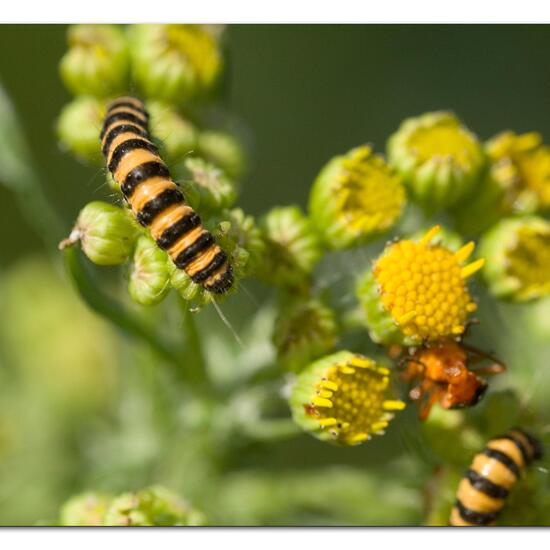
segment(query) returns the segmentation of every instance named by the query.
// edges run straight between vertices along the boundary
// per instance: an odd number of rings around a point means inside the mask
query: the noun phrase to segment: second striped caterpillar
[[[226,253],[217,245],[212,234],[203,227],[200,217],[187,203],[182,193],[171,177],[168,169],[151,137],[149,129],[149,116],[142,102],[130,96],[115,99],[108,108],[100,138],[108,169],[123,194],[138,222],[147,228],[159,247],[167,252],[176,267],[184,270],[193,282],[200,284],[208,291],[217,294],[222,294],[231,288],[234,279],[233,272]]]

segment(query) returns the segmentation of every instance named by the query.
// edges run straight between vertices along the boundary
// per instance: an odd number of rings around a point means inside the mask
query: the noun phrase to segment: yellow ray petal
[[[398,319],[397,318],[397,323],[400,325],[404,325],[411,321],[416,315],[416,311],[409,311],[409,312],[403,315]]]
[[[383,408],[386,410],[391,411],[398,410],[402,410],[404,409],[406,405],[403,401],[399,400],[387,400],[383,402]]]
[[[485,263],[485,258],[481,258],[477,260],[466,266],[461,269],[461,278],[467,278],[469,277],[482,268]]]
[[[323,419],[319,419],[318,422],[321,427],[328,427],[336,425],[338,423],[336,419],[334,418],[321,418]]]
[[[458,262],[462,262],[464,261],[471,255],[475,248],[475,242],[471,241],[465,245],[458,250],[455,254],[455,256]]]
[[[439,233],[441,229],[441,225],[437,225],[433,227],[428,231],[426,233],[420,240],[420,244],[426,245]]]
[[[328,399],[320,397],[313,397],[312,402],[315,406],[320,407],[331,408],[333,407],[333,403]]]

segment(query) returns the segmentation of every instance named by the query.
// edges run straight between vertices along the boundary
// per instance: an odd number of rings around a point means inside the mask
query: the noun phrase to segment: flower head
[[[70,236],[60,243],[60,249],[79,241],[86,256],[93,262],[99,265],[118,265],[127,262],[140,232],[126,210],[101,201],[93,201],[84,207],[79,214],[76,224]]]
[[[403,177],[411,192],[413,198],[428,210],[454,206],[470,193],[477,180],[484,165],[484,157],[482,148],[477,139],[452,113],[442,112],[433,112],[405,120],[394,134],[389,138],[387,147],[389,162]]]
[[[81,160],[98,164],[103,162],[100,144],[98,137],[105,111],[105,105],[103,101],[90,96],[82,96],[75,99],[63,107],[56,124],[56,131],[62,147],[70,151]]]
[[[480,252],[484,254],[488,261],[482,272],[491,291],[497,297],[520,301],[525,301],[542,297],[550,294],[550,222],[542,218],[531,216],[527,217],[504,219],[482,237],[480,244]]]
[[[466,266],[460,265],[473,251],[475,243],[471,242],[454,252],[440,244],[430,243],[440,229],[437,225],[429,231],[419,241],[403,240],[388,244],[383,253],[375,262],[373,268],[366,273],[359,282],[357,293],[365,315],[365,321],[373,339],[378,342],[413,345],[426,341],[438,340],[443,337],[463,334],[468,314],[477,309],[467,289],[466,280],[483,266],[484,260],[480,259]]]
[[[142,91],[147,97],[176,103],[186,101],[209,90],[213,85],[220,74],[222,66],[222,58],[219,46],[214,36],[203,25],[174,24],[155,25],[134,25],[131,29],[131,47],[133,77]]]
[[[73,25],[69,27],[68,36],[69,49],[60,62],[60,71],[62,79],[69,90],[76,95],[90,95],[101,98],[112,96],[125,91],[128,84],[129,62],[128,50],[124,33],[121,27],[114,25],[86,25]]]
[[[154,486],[134,493],[126,493],[113,499],[106,512],[103,525],[112,526],[188,526],[204,525],[205,521],[204,515],[194,509],[176,494],[160,486]]]
[[[265,255],[261,267],[261,276],[267,281],[276,285],[289,286],[299,286],[307,282],[322,253],[321,243],[309,220],[298,206],[289,206],[287,207],[277,207],[270,210],[261,223],[262,234],[266,247]]]
[[[400,177],[389,168],[382,157],[373,153],[369,146],[363,146],[352,150],[344,156],[335,157],[322,169],[313,186],[310,197],[310,210],[311,218],[326,244],[332,248],[338,249],[360,244],[377,236],[391,228],[400,216],[405,202],[405,193]]]
[[[157,246],[157,244],[148,236],[142,234],[137,241],[133,256],[133,260],[129,280],[129,291],[133,300],[141,305],[148,306],[156,304],[162,301],[169,289],[170,275],[170,263],[167,254]]]
[[[197,141],[197,131],[193,124],[181,115],[171,106],[161,101],[149,101],[146,106],[150,116],[150,123],[152,135],[159,140],[159,142],[168,159],[172,162],[180,161],[196,147]]]
[[[61,509],[60,518],[60,524],[64,526],[98,526],[103,525],[104,516],[112,497],[104,494],[92,492],[86,492],[70,499],[65,503]]]
[[[317,299],[303,300],[303,299],[294,300],[282,307],[276,320],[273,338],[279,360],[289,370],[299,372],[312,360],[333,350],[337,340],[338,330],[334,311]]]
[[[231,178],[237,179],[243,175],[246,167],[246,160],[243,148],[236,137],[229,133],[216,130],[205,130],[200,133],[198,140],[198,150],[201,156],[218,166]]]
[[[531,212],[550,208],[550,147],[543,144],[540,134],[533,132],[519,135],[509,131],[497,135],[486,144],[486,150],[491,164],[490,177],[502,189],[501,208],[508,213],[521,212]]]
[[[290,400],[293,417],[298,424],[318,438],[345,445],[355,445],[370,439],[373,434],[381,435],[393,417],[392,411],[401,410],[405,407],[404,402],[391,398],[389,383],[389,370],[366,357],[346,351],[342,351],[318,360],[302,371],[294,384]]]

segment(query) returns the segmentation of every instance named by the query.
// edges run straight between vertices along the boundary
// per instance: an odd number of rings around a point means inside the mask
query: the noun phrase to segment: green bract
[[[266,245],[265,259],[261,266],[261,276],[266,280],[276,285],[289,286],[299,286],[308,282],[314,268],[322,253],[321,243],[309,220],[297,206],[277,207],[269,211],[261,223],[262,235]]]
[[[168,25],[134,25],[130,30],[130,37],[133,79],[146,97],[177,103],[181,103],[209,91],[217,80],[222,68],[222,56],[215,38],[201,25],[182,25],[170,24]]]
[[[99,265],[116,265],[121,264],[128,260],[133,248],[139,232],[128,212],[115,206],[99,201],[94,201],[85,206],[80,213],[75,226],[76,238],[80,239],[82,249],[91,261]]]
[[[83,96],[75,99],[63,107],[57,122],[57,134],[62,146],[69,150],[78,157],[86,161],[102,165],[101,145],[99,137],[105,111],[105,103],[90,96]]]
[[[156,304],[162,301],[169,289],[170,275],[170,262],[168,257],[164,251],[160,249],[157,245],[150,237],[143,235],[137,241],[133,257],[133,261],[130,273],[129,290],[131,296],[133,300],[141,305],[147,306]]]
[[[74,25],[69,28],[68,37],[69,49],[62,59],[60,65],[61,76],[68,89],[75,95],[84,94],[104,98],[124,92],[128,87],[129,57],[124,31],[120,27],[113,25]]]
[[[499,298],[517,301],[526,301],[542,297],[550,294],[550,222],[542,218],[531,216],[518,218],[509,218],[501,221],[483,236],[480,242],[479,254],[487,259],[482,273],[492,293]]]
[[[298,372],[304,368],[310,361],[333,350],[338,338],[338,329],[335,312],[329,308],[317,299],[304,300],[300,299],[290,301],[280,308],[274,330],[273,339],[279,360],[286,369]]]
[[[381,156],[373,154],[370,147],[362,146],[352,150],[345,155],[335,157],[325,165],[314,182],[310,195],[309,208],[312,222],[328,247],[338,249],[355,246],[373,239],[391,228],[399,218],[405,202],[405,192],[399,176],[387,165]]]
[[[471,193],[479,178],[485,162],[482,148],[475,135],[462,125],[454,114],[445,112],[434,112],[407,119],[401,124],[399,128],[388,140],[387,149],[389,162],[402,176],[411,193],[413,199],[430,212],[443,208],[454,207]]]

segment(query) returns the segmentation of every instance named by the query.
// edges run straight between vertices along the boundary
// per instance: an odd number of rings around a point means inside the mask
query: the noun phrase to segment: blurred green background
[[[424,483],[435,462],[419,439],[414,409],[406,412],[403,421],[383,437],[356,449],[339,449],[323,444],[304,434],[294,440],[268,443],[222,439],[232,432],[224,423],[236,413],[231,402],[224,404],[212,424],[203,422],[207,413],[191,400],[186,401],[142,345],[132,345],[86,309],[60,272],[35,253],[41,251],[42,241],[22,219],[13,195],[0,185],[2,243],[0,253],[2,307],[0,388],[0,524],[23,524],[55,520],[60,504],[74,493],[89,488],[118,492],[160,482],[188,497],[216,523],[273,524],[419,524],[425,511]],[[308,26],[235,25],[228,28],[228,91],[225,108],[241,120],[251,151],[251,164],[239,205],[256,216],[275,205],[297,203],[304,206],[314,177],[329,158],[364,142],[373,143],[378,152],[384,151],[386,139],[404,118],[437,109],[452,109],[483,140],[508,127],[520,132],[536,130],[550,140],[550,111],[548,107],[550,26]],[[84,203],[109,196],[102,171],[80,164],[59,148],[54,135],[55,119],[70,96],[60,81],[57,65],[66,48],[66,26],[0,26],[0,81],[15,104],[48,198],[63,216],[66,236]],[[496,384],[500,388],[521,380],[520,396],[529,402],[534,372],[540,381],[538,403],[546,399],[544,375],[537,366],[548,362],[548,348],[502,337],[502,326],[514,333],[509,321],[526,310],[484,307],[486,296],[482,294],[481,316],[489,335],[499,340],[490,342],[510,365],[533,360],[529,369]],[[239,354],[209,329],[205,346],[211,363],[224,363],[218,374],[222,382],[246,372],[252,363],[271,362],[268,330],[252,348]],[[255,315],[257,307],[244,297],[230,313],[243,339],[269,326],[269,311]],[[181,328],[167,308],[158,307],[150,322],[171,325],[171,333]],[[512,401],[488,404],[505,423]],[[211,312],[205,312],[201,326],[222,325]],[[542,337],[547,339],[550,332],[547,313],[541,310]],[[482,443],[474,438],[467,456]]]

